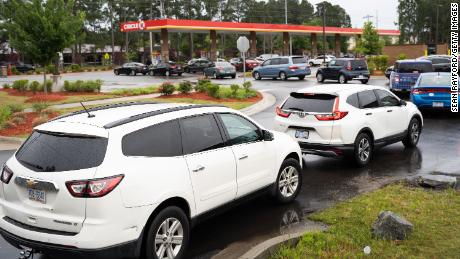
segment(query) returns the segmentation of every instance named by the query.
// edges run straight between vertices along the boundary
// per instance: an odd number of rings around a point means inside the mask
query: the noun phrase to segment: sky
[[[362,17],[369,15],[373,16],[373,18],[370,18],[375,27],[377,13],[378,11],[378,27],[381,29],[397,29],[397,26],[395,26],[394,22],[397,22],[398,18],[397,12],[398,0],[329,0],[327,1],[335,5],[339,5],[346,10],[346,12],[350,15],[352,27],[362,27],[364,22],[368,20]],[[309,0],[307,1],[314,5],[323,1],[324,0]]]

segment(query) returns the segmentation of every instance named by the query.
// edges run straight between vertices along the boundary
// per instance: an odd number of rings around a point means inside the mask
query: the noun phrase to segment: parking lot
[[[199,225],[193,231],[188,257],[193,258],[209,258],[215,255],[222,258],[236,258],[253,246],[268,238],[304,228],[309,223],[302,219],[309,213],[326,208],[339,201],[353,196],[359,193],[377,188],[386,183],[418,173],[440,172],[448,174],[459,173],[458,162],[460,155],[460,118],[451,114],[438,112],[425,114],[425,123],[420,142],[416,149],[406,150],[400,142],[377,151],[370,165],[359,169],[345,160],[310,156],[305,156],[306,166],[303,171],[304,180],[301,193],[294,203],[279,207],[263,197],[253,200]],[[157,84],[165,81],[165,77],[137,76],[116,76],[111,72],[64,74],[64,80],[77,80],[100,79],[104,80],[103,91],[117,88],[136,87]],[[271,80],[252,81],[254,89],[267,92],[275,96],[278,105],[290,92],[317,84],[315,78],[310,77],[302,81],[291,79],[287,81]],[[272,128],[275,106],[273,106],[252,117],[268,128]],[[0,258],[16,258],[19,252],[1,239],[0,244]],[[186,79],[194,81],[199,75],[185,74],[181,77],[171,77],[166,80],[174,82]],[[383,77],[370,79],[369,84],[387,86],[387,80]],[[234,80],[228,79],[214,80],[224,85],[243,81],[240,77]],[[0,163],[4,162],[14,151],[0,151]],[[40,80],[41,76],[34,76],[28,80]],[[12,77],[1,81],[9,81],[17,77]]]

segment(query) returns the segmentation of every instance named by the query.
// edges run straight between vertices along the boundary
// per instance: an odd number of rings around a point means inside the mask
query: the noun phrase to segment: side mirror
[[[263,130],[262,133],[264,142],[265,141],[272,141],[274,140],[274,136],[272,132],[271,134],[271,132],[267,130]]]
[[[400,105],[403,106],[407,106],[407,102],[403,100],[400,100]]]

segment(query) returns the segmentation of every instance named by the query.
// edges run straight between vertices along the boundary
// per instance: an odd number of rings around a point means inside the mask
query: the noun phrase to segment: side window
[[[289,64],[289,59],[287,58],[281,58],[280,60],[279,58],[279,63],[280,65]]]
[[[383,90],[375,90],[376,93],[379,98],[381,106],[385,107],[390,106],[398,106],[400,102],[399,101],[398,99],[388,92]]]
[[[379,104],[376,96],[373,90],[366,90],[368,91],[359,92],[358,95],[359,100],[361,109],[362,108],[374,108],[379,106]]]
[[[279,65],[280,63],[280,59],[278,58],[276,59],[272,59],[271,61],[271,65]]]
[[[330,67],[331,66],[334,66],[339,65],[335,63],[338,61],[333,60],[329,62]]]
[[[174,120],[147,127],[125,135],[122,139],[122,151],[124,155],[129,156],[165,157],[176,156],[182,155],[181,137],[179,128],[179,124],[177,120]]]
[[[240,116],[233,114],[219,114],[220,117],[229,136],[229,141],[231,145],[234,145],[244,143],[253,142],[261,139],[261,135],[258,127],[257,127],[252,123],[246,119]]]
[[[356,94],[353,94],[348,97],[346,102],[351,105],[357,108],[360,108],[358,96],[358,94],[354,93]]]
[[[207,114],[208,115],[203,115],[186,118],[180,120],[180,124],[182,132],[183,142],[184,154],[188,154],[200,152],[214,149],[222,147],[224,145],[223,140],[221,135],[216,121],[213,115]]]
[[[271,65],[271,60],[266,60],[263,64],[263,66],[266,66]]]

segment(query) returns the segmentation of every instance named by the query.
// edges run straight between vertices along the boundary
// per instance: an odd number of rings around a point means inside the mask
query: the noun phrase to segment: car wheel
[[[153,259],[174,258],[176,259],[183,258],[189,241],[190,235],[189,222],[187,217],[183,211],[180,208],[173,206],[164,209],[155,217],[148,230],[145,251],[146,259]]]
[[[169,70],[166,70],[165,72],[165,76],[169,77],[171,75]]]
[[[341,74],[339,76],[338,82],[341,84],[346,84],[347,83],[347,79],[346,79],[345,75]]]
[[[324,82],[324,78],[322,74],[323,73],[318,73],[316,76],[317,82],[322,83]]]
[[[190,73],[189,69],[187,68],[183,70],[185,71],[183,72]]]
[[[300,191],[302,183],[302,177],[300,164],[296,159],[288,158],[283,162],[279,171],[274,190],[273,195],[276,201],[280,203],[286,203],[290,202],[295,199]]]
[[[286,73],[284,72],[280,72],[279,76],[281,80],[287,80],[288,79]]]
[[[421,124],[419,120],[415,118],[414,118],[410,121],[407,134],[403,140],[402,143],[403,143],[405,147],[415,147],[418,143],[421,131]]]
[[[135,76],[136,76],[136,72],[133,70],[131,70],[130,73],[130,75]]]
[[[261,76],[259,72],[254,72],[253,75],[254,79],[257,80],[261,80]]]
[[[114,70],[115,75],[119,76],[118,75],[121,73],[117,70]]]
[[[236,78],[236,75],[232,75],[231,78],[234,79]]]
[[[218,77],[217,78],[217,73],[215,72],[213,72],[212,77],[213,79],[217,79]]]
[[[366,80],[361,80],[362,85],[363,84],[367,84],[369,80],[365,79]]]
[[[304,80],[305,78],[305,76],[299,76],[299,78],[298,76],[299,80]]]
[[[370,161],[372,154],[373,150],[373,146],[371,137],[366,133],[360,133],[357,137],[354,144],[354,157],[355,161],[358,166],[363,166],[367,165]]]
[[[308,64],[312,67],[314,67],[315,64],[312,62],[311,62]]]
[[[181,76],[182,74],[183,73],[178,73],[178,76]]]

